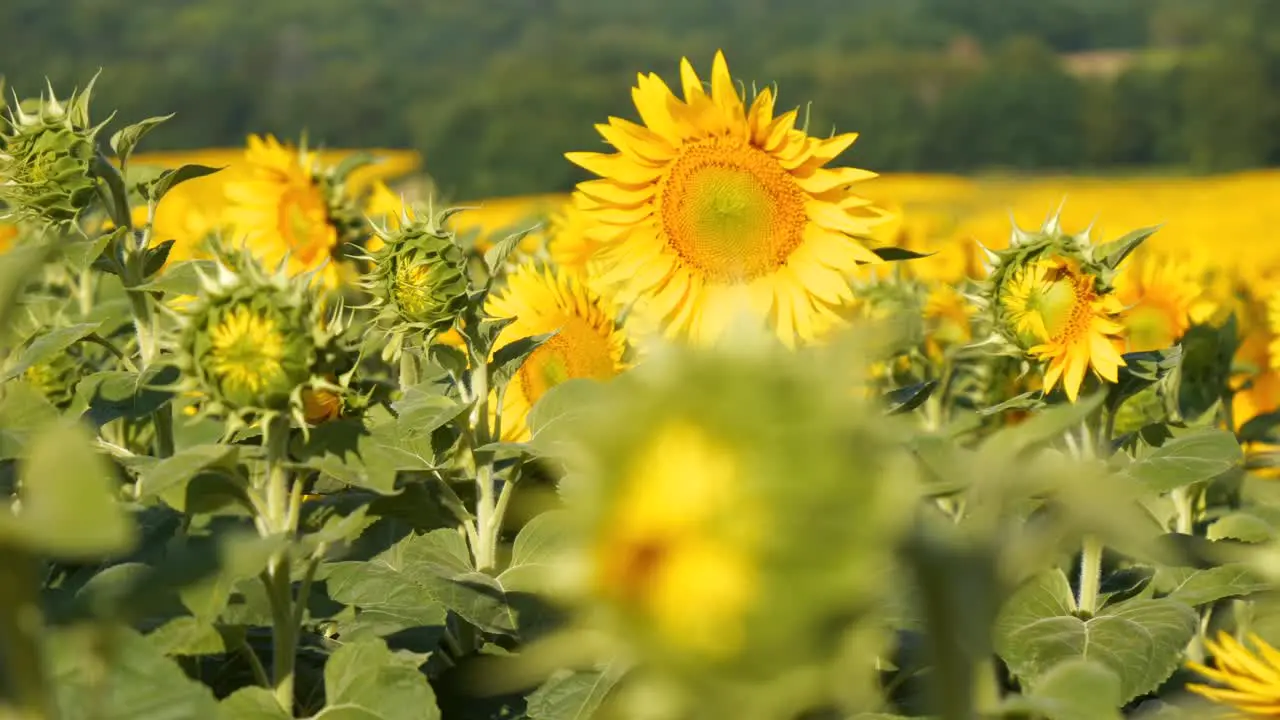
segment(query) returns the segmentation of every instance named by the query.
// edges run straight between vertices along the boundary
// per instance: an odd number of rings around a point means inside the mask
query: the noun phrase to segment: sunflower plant
[[[738,82],[717,52],[707,82],[682,60],[677,93],[656,74],[641,74],[631,92],[638,119],[610,118],[596,127],[612,151],[567,153],[590,177],[572,191],[453,207],[366,179],[364,162],[253,134],[232,169],[193,164],[147,168],[135,152],[165,115],[115,129],[90,103],[93,87],[8,103],[0,141],[0,718],[28,719],[470,720],[474,718],[700,720],[1201,718],[1221,708],[1261,717],[1277,713],[1277,572],[1280,314],[1271,274],[1189,261],[1150,228],[1101,243],[1093,230],[1068,233],[1061,211],[1036,230],[980,228],[964,247],[885,189],[909,187],[838,162],[857,135],[813,136],[799,111],[781,109],[779,89]]]

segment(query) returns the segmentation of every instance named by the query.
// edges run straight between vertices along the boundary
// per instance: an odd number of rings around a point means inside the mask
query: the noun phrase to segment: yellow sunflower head
[[[1069,400],[1075,401],[1090,367],[1103,381],[1116,382],[1119,368],[1127,364],[1121,354],[1125,346],[1123,316],[1124,307],[1116,293],[1114,284],[1119,266],[1155,229],[1141,229],[1109,243],[1094,245],[1087,230],[1074,235],[1061,231],[1058,214],[1053,214],[1038,231],[1026,231],[1015,226],[1008,249],[993,252],[985,249],[990,275],[979,284],[975,299],[987,311],[985,321],[992,329],[991,346],[1000,347],[1008,354],[1044,364],[1044,392],[1051,392],[1060,381]]]
[[[970,343],[973,336],[973,317],[976,309],[953,284],[937,284],[932,287],[927,295],[924,307],[925,337],[926,352],[935,360],[941,357],[945,349]]]
[[[1194,322],[1203,322],[1211,318],[1217,307],[1207,297],[1201,282],[1203,267],[1192,263],[1186,257],[1145,253],[1138,256],[1115,280],[1117,298],[1126,308],[1123,320],[1126,330],[1126,348],[1130,353],[1171,348]]]
[[[559,269],[539,268],[525,263],[509,275],[505,287],[489,296],[485,309],[487,315],[496,318],[515,318],[500,333],[495,343],[496,350],[521,338],[556,332],[553,336],[531,353],[504,391],[501,408],[502,438],[511,442],[530,439],[526,419],[530,410],[550,388],[574,378],[607,379],[622,371],[625,346],[623,336],[606,304],[577,277]]]
[[[1248,717],[1270,717],[1280,713],[1280,652],[1256,634],[1250,632],[1249,639],[1255,649],[1251,650],[1227,633],[1220,631],[1216,640],[1205,639],[1205,646],[1215,661],[1216,669],[1200,663],[1190,662],[1186,666],[1216,684],[1188,683],[1187,690],[1214,702],[1224,705]]]
[[[774,91],[764,88],[747,107],[730,75],[722,52],[714,58],[709,93],[686,58],[681,64],[682,102],[656,74],[640,75],[632,95],[643,125],[615,117],[596,127],[616,153],[570,152],[567,159],[601,177],[578,185],[578,203],[594,223],[585,236],[599,246],[603,282],[615,287],[619,298],[668,336],[714,342],[739,313],[765,321],[785,343],[814,339],[825,325],[837,321],[830,308],[851,298],[847,275],[860,264],[883,261],[870,247],[869,233],[887,214],[849,190],[849,185],[875,175],[862,169],[826,167],[856,140],[855,133],[817,139],[796,126],[797,110],[774,116]]]
[[[5,223],[0,223],[0,253],[7,252],[13,245],[17,239],[19,234],[19,230],[17,225]]]
[[[1033,260],[1016,269],[1007,280],[998,299],[1000,310],[1013,339],[1033,358],[1047,363],[1044,381],[1045,392],[1050,391],[1061,381],[1068,398],[1074,402],[1090,366],[1105,381],[1117,382],[1119,367],[1126,365],[1122,356],[1124,326],[1119,322],[1122,307],[1115,295],[1099,293],[1097,277],[1085,273],[1070,259],[1055,256]]]
[[[828,658],[844,632],[871,613],[883,585],[870,581],[888,564],[894,536],[911,510],[909,487],[915,476],[893,444],[895,423],[850,395],[830,392],[829,369],[766,344],[757,349],[696,353],[680,347],[580,396],[577,408],[545,430],[563,450],[568,474],[562,483],[570,538],[554,587],[560,599],[580,607],[579,621],[629,647],[654,674],[697,694],[684,699],[712,704],[703,692],[724,692],[711,706],[734,718],[773,682],[784,684],[790,670]]]
[[[359,241],[366,230],[362,212],[348,196],[343,183],[345,176],[354,166],[328,168],[321,165],[315,152],[283,145],[270,135],[264,139],[251,134],[245,156],[248,172],[243,177],[228,183],[225,188],[228,206],[224,214],[232,232],[243,240],[252,253],[270,268],[285,262],[291,274],[311,273],[328,288],[341,284],[344,274],[340,265],[346,257],[344,247],[347,243]]]
[[[580,278],[589,283],[593,283],[600,271],[598,254],[599,244],[587,236],[587,232],[591,225],[590,217],[571,200],[549,216],[547,226],[547,250],[552,261],[560,268]]]

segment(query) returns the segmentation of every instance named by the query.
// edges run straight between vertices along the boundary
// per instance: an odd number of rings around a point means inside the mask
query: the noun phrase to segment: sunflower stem
[[[1091,616],[1096,613],[1098,606],[1098,598],[1101,576],[1101,563],[1103,548],[1101,541],[1095,535],[1087,535],[1083,541],[1080,575],[1078,608],[1081,612]]]
[[[497,533],[495,529],[496,512],[495,481],[492,451],[479,449],[490,443],[488,410],[489,388],[487,357],[473,357],[472,383],[471,392],[474,403],[470,419],[473,438],[471,450],[476,470],[477,496],[476,514],[477,532],[477,543],[473,550],[477,569],[482,571],[492,569],[496,564],[496,544]]]
[[[274,555],[262,577],[271,607],[273,619],[273,639],[272,676],[275,697],[281,707],[293,712],[296,651],[300,617],[293,596],[290,559],[287,551],[281,550]],[[287,466],[288,445],[291,427],[288,416],[274,416],[267,423],[264,434],[267,466],[266,489],[266,517],[265,528],[273,535],[283,535],[290,539],[296,530],[298,498],[300,494],[290,487],[290,476]],[[305,602],[305,598],[298,598],[297,603]]]

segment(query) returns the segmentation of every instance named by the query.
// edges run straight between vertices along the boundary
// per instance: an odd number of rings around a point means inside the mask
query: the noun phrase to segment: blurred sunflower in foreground
[[[1217,667],[1213,668],[1194,662],[1188,663],[1188,667],[1208,679],[1225,687],[1202,684],[1188,684],[1187,689],[1196,694],[1244,713],[1244,717],[1256,718],[1280,716],[1280,652],[1255,634],[1248,637],[1257,650],[1251,651],[1226,632],[1219,632],[1216,642],[1206,638],[1203,643],[1215,660]]]
[[[574,152],[565,157],[601,178],[580,183],[576,191],[577,202],[595,224],[585,237],[599,244],[603,283],[617,287],[618,302],[632,306],[639,319],[668,337],[684,337],[703,343],[716,340],[740,312],[764,321],[788,344],[815,339],[829,327],[843,322],[833,308],[853,299],[847,277],[859,264],[883,262],[870,246],[869,234],[887,213],[849,190],[850,184],[875,176],[865,169],[825,167],[856,141],[852,132],[821,140],[796,127],[797,110],[774,116],[775,94],[763,88],[747,108],[731,76],[723,53],[717,52],[713,63],[709,94],[687,59],[681,62],[682,102],[656,74],[640,75],[632,95],[643,125],[614,117],[596,127],[616,153]]]
[[[530,439],[525,419],[533,406],[549,389],[567,380],[577,378],[606,379],[621,371],[625,344],[621,330],[600,298],[584,286],[580,279],[562,270],[541,269],[526,263],[508,276],[505,288],[488,299],[486,313],[495,318],[514,318],[513,322],[502,330],[495,344],[498,349],[518,339],[551,332],[557,333],[529,355],[506,390],[501,404],[502,440],[519,442]]]

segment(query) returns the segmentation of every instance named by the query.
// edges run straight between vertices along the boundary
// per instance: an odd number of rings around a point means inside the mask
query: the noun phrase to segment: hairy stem
[[[1101,562],[1103,550],[1102,542],[1095,536],[1089,535],[1084,538],[1082,552],[1080,575],[1078,609],[1082,612],[1092,616],[1098,610],[1098,598],[1101,576]]]
[[[299,628],[292,589],[290,558],[287,551],[281,549],[271,560],[262,578],[270,602],[273,620],[273,639],[272,678],[276,698],[282,708],[291,711],[293,706],[296,652]],[[266,498],[265,509],[267,517],[264,526],[273,535],[284,535],[291,537],[296,530],[297,515],[292,510],[294,502],[287,462],[290,423],[287,417],[275,416],[268,422],[264,435],[267,457]]]

